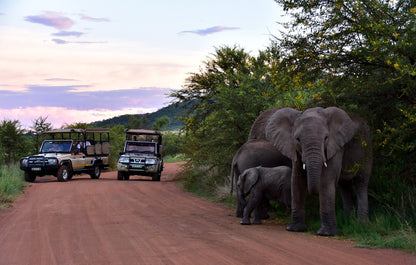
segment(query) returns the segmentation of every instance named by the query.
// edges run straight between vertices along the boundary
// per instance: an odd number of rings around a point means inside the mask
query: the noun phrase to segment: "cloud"
[[[67,17],[61,15],[60,13],[48,11],[49,12],[44,12],[44,14],[35,16],[26,16],[24,20],[32,23],[36,23],[62,30],[68,29],[72,27],[74,23],[74,21]]]
[[[57,44],[67,44],[68,42],[64,40],[60,39],[57,39],[55,38],[51,40]]]
[[[79,16],[82,18],[80,19],[87,20],[95,22],[110,22],[110,19],[106,18],[97,18],[91,17],[87,15],[83,14],[79,14]]]
[[[59,32],[51,34],[54,36],[63,37],[73,36],[78,37],[79,37],[83,35],[85,33],[74,31],[61,31]]]
[[[71,43],[78,44],[104,44],[108,42],[103,41],[98,41],[94,42],[90,41],[68,41],[61,39],[60,39],[55,38],[51,40],[57,44],[67,44]]]
[[[50,78],[46,79],[43,80],[47,81],[78,81],[80,80],[65,78]]]
[[[24,129],[28,129],[33,126],[33,122],[40,117],[47,117],[46,121],[52,124],[52,128],[60,128],[60,127],[78,122],[91,123],[89,122],[99,121],[127,114],[140,114],[149,113],[157,111],[157,108],[128,107],[117,110],[101,109],[79,110],[63,107],[48,107],[38,106],[36,107],[22,107],[14,109],[4,109],[0,107],[0,120],[18,120]]]
[[[28,107],[44,106],[45,107],[67,107],[72,109],[81,110],[96,109],[119,110],[125,108],[160,108],[169,100],[167,95],[171,89],[154,87],[105,91],[91,91],[91,85],[43,86],[33,85],[27,87],[26,91],[17,92],[5,90],[0,90],[0,106],[4,109],[15,109],[21,106]]]
[[[204,36],[220,32],[230,30],[237,30],[241,28],[235,27],[217,26],[213,26],[215,27],[212,27],[204,29],[200,29],[188,31],[182,31],[178,33],[181,34],[188,34],[186,33],[201,35],[199,36]]]

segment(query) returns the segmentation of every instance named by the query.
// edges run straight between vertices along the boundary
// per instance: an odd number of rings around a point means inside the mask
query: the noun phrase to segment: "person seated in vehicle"
[[[74,140],[72,150],[73,150],[72,153],[75,154],[81,154],[83,153],[82,146],[77,140]]]

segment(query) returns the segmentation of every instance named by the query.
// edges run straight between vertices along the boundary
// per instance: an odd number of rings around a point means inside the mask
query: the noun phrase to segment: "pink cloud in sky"
[[[0,121],[5,120],[18,120],[23,129],[28,129],[33,126],[33,122],[40,117],[47,117],[46,122],[51,123],[53,128],[60,128],[63,126],[73,124],[78,122],[89,123],[103,120],[126,114],[137,114],[150,113],[156,111],[158,108],[150,108],[130,107],[117,110],[100,109],[80,110],[71,109],[63,107],[43,107],[39,106],[37,107],[29,107],[13,109],[0,109]]]
[[[41,15],[29,16],[25,16],[25,20],[32,23],[36,23],[62,30],[68,29],[72,27],[74,23],[74,21],[69,18],[64,16],[59,13],[55,12],[48,11]]]
[[[86,20],[92,21],[95,22],[110,22],[110,19],[106,18],[97,18],[91,17],[87,15],[83,14],[80,14],[81,19]]]

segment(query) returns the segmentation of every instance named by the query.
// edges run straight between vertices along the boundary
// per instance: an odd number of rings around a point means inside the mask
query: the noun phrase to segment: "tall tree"
[[[415,152],[416,140],[412,135],[416,135],[416,2],[409,0],[390,1],[386,0],[356,1],[324,0],[274,0],[282,5],[286,11],[294,18],[284,26],[289,29],[278,41],[280,51],[286,65],[295,73],[302,73],[306,82],[323,80],[325,87],[320,95],[326,105],[337,105],[366,116],[382,138],[381,142],[386,152]]]
[[[243,49],[236,47],[221,47],[205,62],[199,73],[194,73],[189,76],[185,88],[171,93],[171,97],[176,98],[177,102],[190,107],[188,114],[184,119],[187,136],[185,151],[195,163],[207,164],[228,171],[231,158],[235,151],[246,141],[251,124],[260,113],[275,104],[277,96],[280,92],[276,87],[271,74],[271,68],[278,63],[278,54],[269,49],[263,52],[259,52],[258,56],[252,56]]]
[[[170,122],[170,118],[168,116],[164,115],[157,119],[152,126],[152,129],[155,130],[163,130],[168,126]]]
[[[24,136],[23,138],[24,131],[21,126],[18,120],[10,121],[12,120],[3,120],[0,124],[0,158],[1,156],[0,163],[2,161],[7,164],[17,161],[22,152],[24,148]]]
[[[42,116],[39,117],[33,121],[33,125],[30,127],[33,131],[34,137],[35,146],[33,147],[35,148],[34,152],[36,153],[39,149],[41,144],[44,139],[43,140],[42,134],[43,132],[48,131],[52,129],[51,123],[47,122],[46,121],[48,117],[41,117]]]

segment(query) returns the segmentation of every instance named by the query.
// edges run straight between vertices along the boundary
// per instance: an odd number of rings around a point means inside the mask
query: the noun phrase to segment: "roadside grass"
[[[174,155],[168,155],[163,157],[163,159],[164,163],[179,162],[186,161],[186,158],[184,154],[176,154]]]
[[[23,192],[24,188],[26,185],[22,172],[19,168],[18,164],[14,164],[10,165],[4,165],[0,166],[0,208],[5,208],[7,204],[13,202],[19,194]]]
[[[368,248],[388,248],[402,250],[416,255],[416,229],[410,224],[403,221],[399,214],[383,209],[373,209],[369,222],[362,222],[357,220],[356,216],[346,217],[343,212],[342,205],[337,204],[337,225],[341,235],[336,238],[347,239],[354,241],[357,247]],[[233,209],[236,207],[236,192],[231,197],[229,183],[219,184],[213,172],[206,168],[195,168],[187,167],[183,172],[182,185],[184,189],[197,195],[217,203],[221,203]],[[315,234],[321,225],[319,210],[312,209],[319,209],[319,200],[318,196],[308,196],[306,208],[306,220],[308,228],[308,233]],[[278,203],[272,202],[272,208],[269,212],[272,221],[280,224],[287,225],[290,221],[290,209],[287,207]]]

